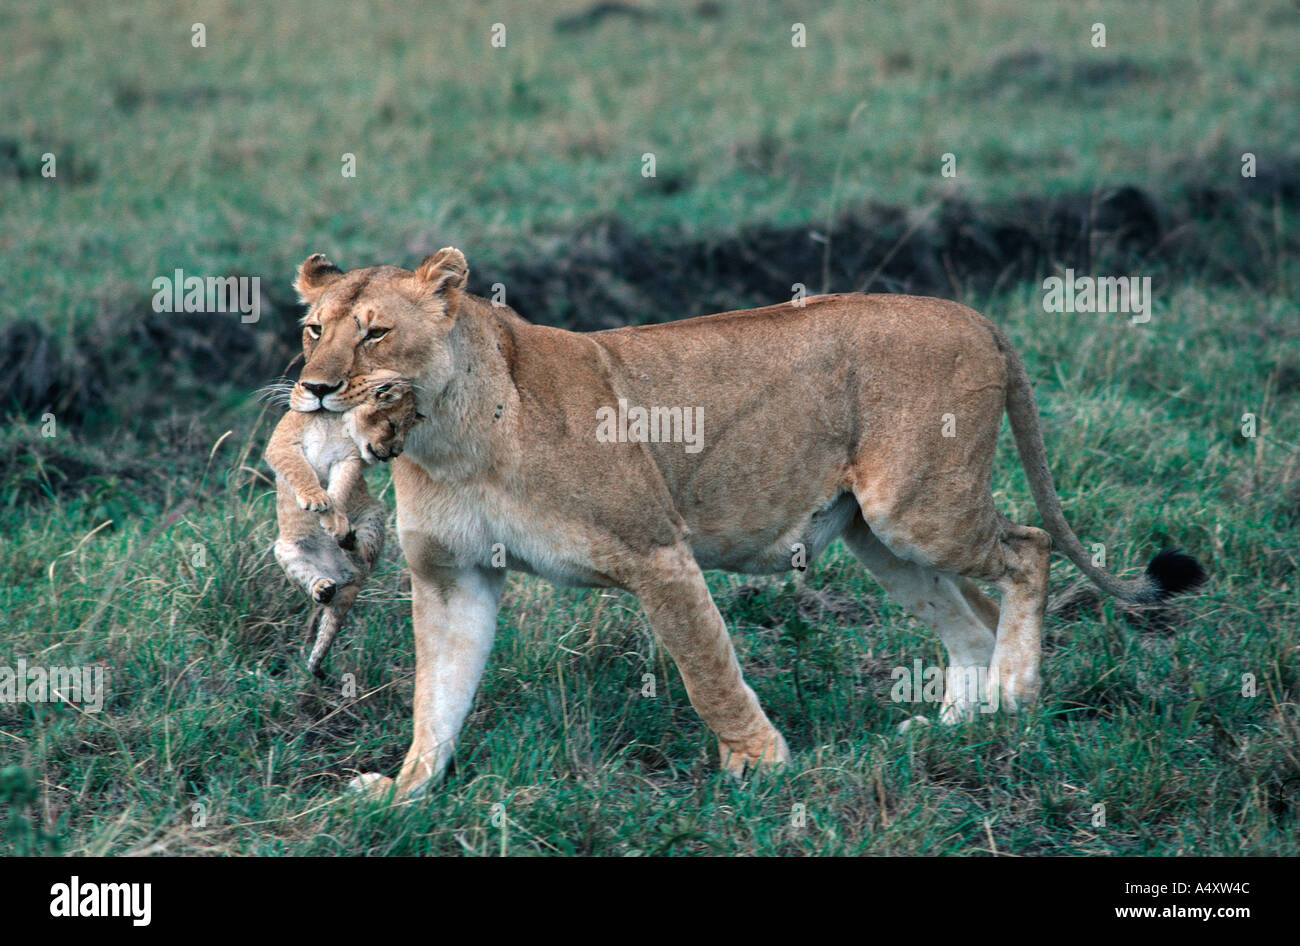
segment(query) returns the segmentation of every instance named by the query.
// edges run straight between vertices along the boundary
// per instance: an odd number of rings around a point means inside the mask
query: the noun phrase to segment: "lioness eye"
[[[306,328],[309,336],[314,339],[318,339],[321,334],[321,327],[317,324],[308,324]]]
[[[366,335],[367,340],[377,340],[384,337],[388,333],[389,329],[385,328],[371,328]]]

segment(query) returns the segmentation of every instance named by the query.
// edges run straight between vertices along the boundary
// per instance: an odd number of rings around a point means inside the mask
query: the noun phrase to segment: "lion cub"
[[[344,413],[321,411],[307,413],[290,410],[274,429],[264,456],[276,473],[278,537],[274,548],[276,559],[290,580],[301,587],[316,604],[311,622],[316,634],[307,669],[320,678],[320,667],[342,623],[382,552],[387,508],[369,494],[362,474],[365,464],[389,460],[401,453],[407,433],[417,420],[414,392],[409,382],[397,381],[378,385],[369,400]]]

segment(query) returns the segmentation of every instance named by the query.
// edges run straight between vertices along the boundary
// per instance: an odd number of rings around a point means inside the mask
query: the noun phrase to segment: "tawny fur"
[[[316,676],[361,587],[371,574],[382,551],[387,509],[368,492],[363,474],[365,464],[397,457],[416,418],[416,400],[410,383],[387,381],[373,384],[367,400],[344,413],[320,410],[309,413],[290,410],[275,428],[264,455],[276,474],[278,535],[274,549],[277,560],[288,577],[306,592],[315,605],[311,624],[316,634],[307,667]]]

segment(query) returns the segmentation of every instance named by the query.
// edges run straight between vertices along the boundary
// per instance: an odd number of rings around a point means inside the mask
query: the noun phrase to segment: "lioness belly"
[[[850,493],[843,492],[828,502],[791,521],[776,521],[757,531],[732,534],[703,530],[691,533],[690,544],[695,557],[702,568],[753,574],[779,573],[800,567],[818,557],[833,540],[841,534],[857,510],[856,502]]]

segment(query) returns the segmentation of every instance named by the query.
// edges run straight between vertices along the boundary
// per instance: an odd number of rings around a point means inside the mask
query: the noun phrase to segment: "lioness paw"
[[[926,717],[918,715],[914,715],[898,724],[897,730],[901,734],[905,734],[915,728],[927,726],[930,724],[930,720]]]
[[[390,777],[374,772],[370,772],[354,777],[348,784],[348,790],[373,799],[379,799],[386,798],[392,790],[394,780]]]
[[[772,728],[769,733],[747,742],[730,744],[723,740],[719,740],[719,749],[723,767],[729,775],[735,778],[742,778],[760,768],[769,768],[788,762],[790,758],[789,749],[781,733]]]

